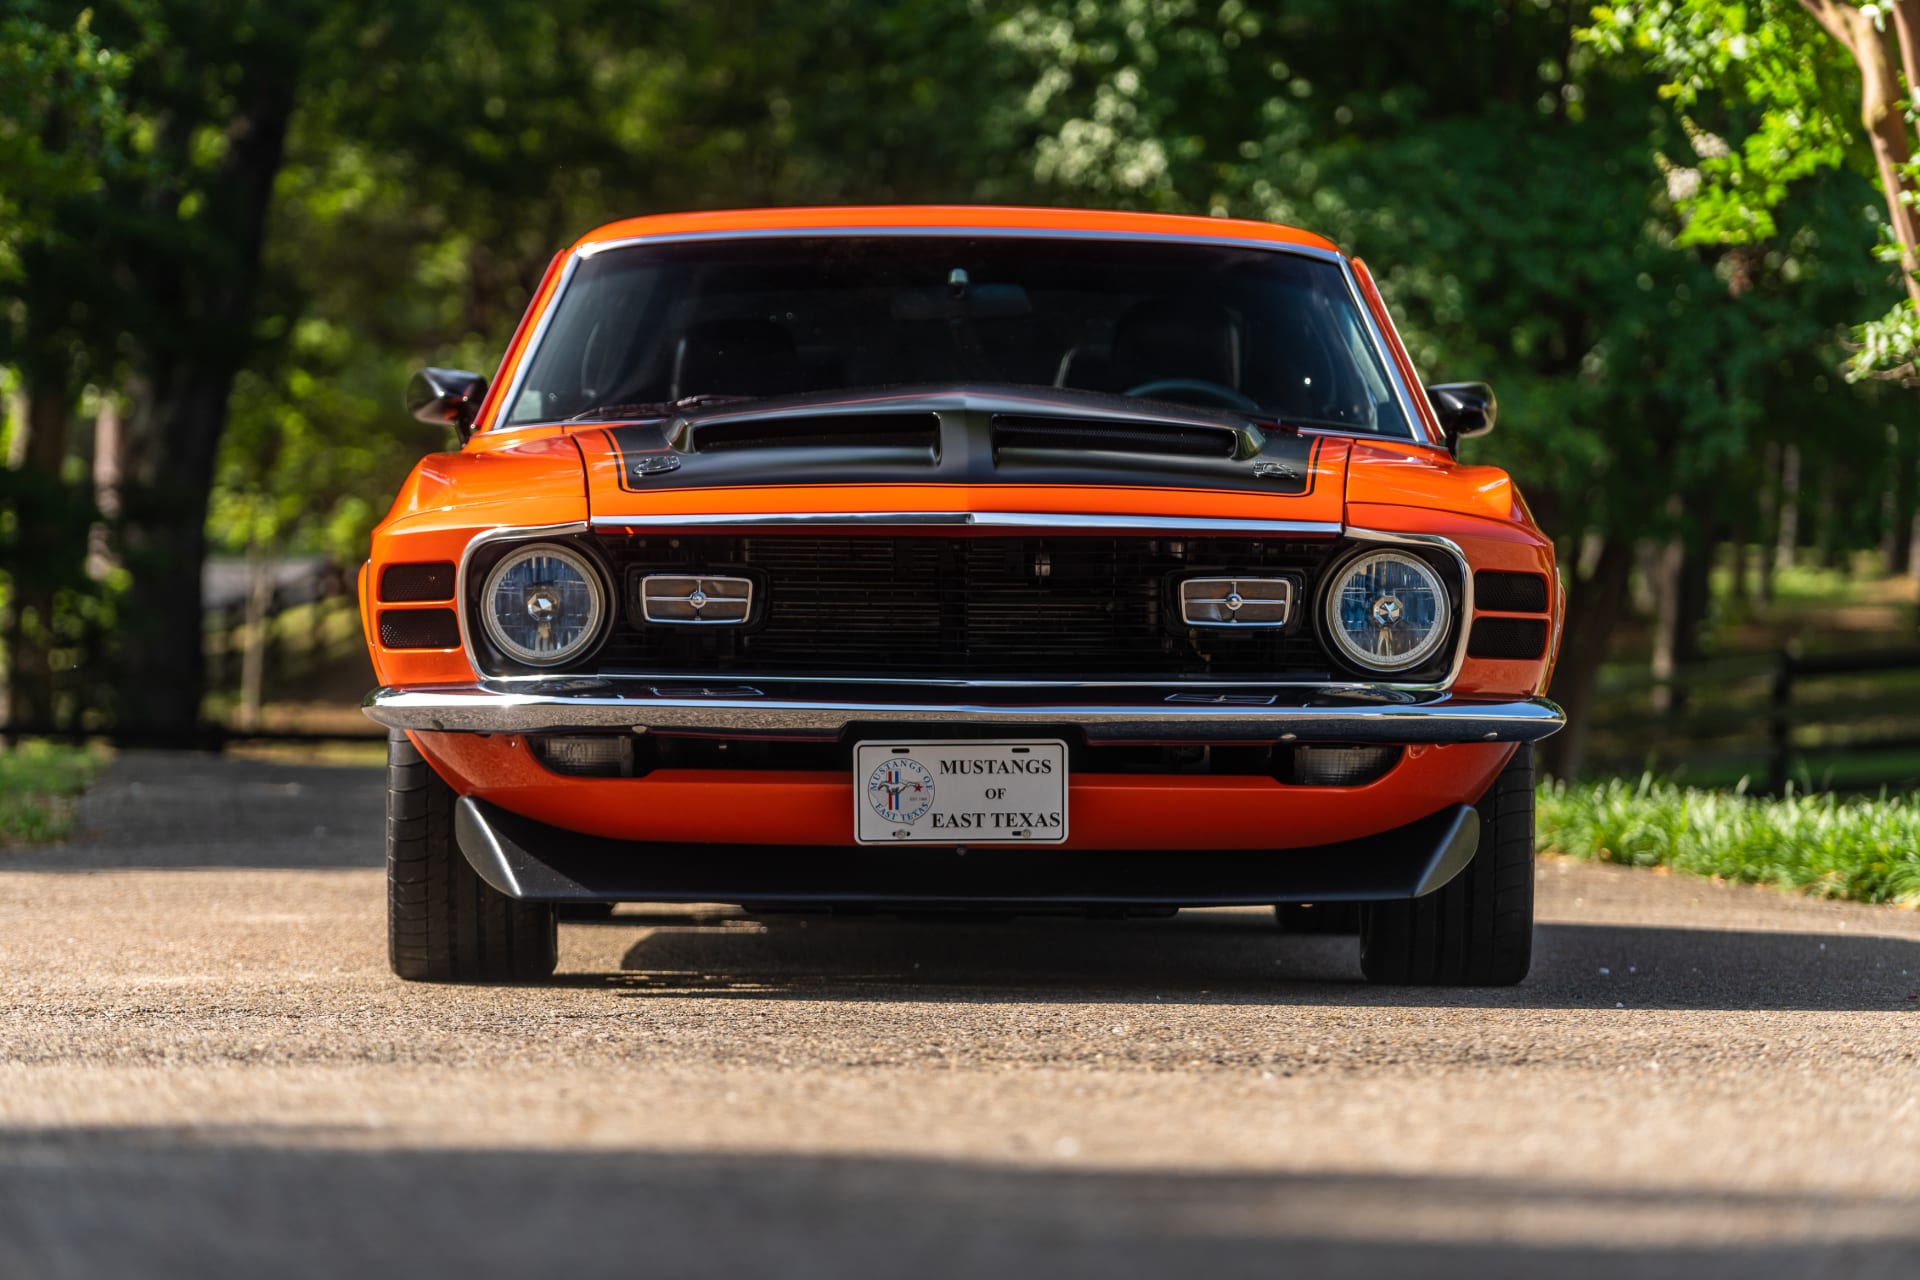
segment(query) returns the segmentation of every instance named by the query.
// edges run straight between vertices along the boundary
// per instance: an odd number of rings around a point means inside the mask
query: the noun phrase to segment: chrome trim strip
[[[643,619],[647,623],[670,626],[745,626],[753,615],[753,584],[751,579],[734,576],[719,576],[676,573],[659,573],[643,576],[639,587]],[[653,606],[657,603],[685,603],[693,606],[694,616],[687,618],[655,617]],[[652,583],[692,583],[692,590],[685,595],[655,595]],[[738,617],[704,616],[703,609],[708,604],[744,606]],[[741,596],[707,595],[705,588],[710,584],[719,590],[726,586],[745,591]]]
[[[1440,743],[1534,741],[1560,729],[1565,713],[1545,698],[1475,703],[1440,694],[1375,702],[1317,698],[1292,705],[1174,704],[1163,701],[1063,703],[903,702],[826,699],[689,697],[518,692],[482,685],[378,689],[366,700],[366,715],[387,727],[425,731],[523,734],[594,729],[836,738],[851,724],[987,724],[1015,728],[1075,725],[1092,741],[1306,741]]]
[[[1407,420],[1408,433],[1407,437],[1389,437],[1373,432],[1375,438],[1409,439],[1414,442],[1444,448],[1444,442],[1433,440],[1427,433],[1423,416],[1416,412],[1412,398],[1413,390],[1406,385],[1396,361],[1392,357],[1390,347],[1360,292],[1357,277],[1345,255],[1339,255],[1338,262],[1352,302],[1363,319],[1373,345],[1375,354],[1399,395],[1401,411]]]
[[[570,523],[536,526],[502,526],[480,533],[470,540],[462,553],[456,570],[455,607],[464,652],[471,669],[476,672],[483,672],[468,621],[470,602],[468,591],[470,567],[478,548],[497,542],[518,541],[538,541],[544,538],[574,535],[589,532],[587,522]],[[610,620],[617,613],[619,598],[617,584],[608,581],[610,607],[608,613]],[[596,564],[603,576],[606,569]]]
[[[549,422],[511,424],[506,422],[553,315],[557,312],[578,263],[609,251],[662,244],[836,236],[951,237],[956,235],[1010,239],[1051,239],[1114,242],[1138,242],[1236,248],[1292,254],[1338,266],[1351,302],[1358,310],[1375,352],[1397,394],[1409,430],[1406,436],[1389,436],[1376,432],[1334,433],[1349,438],[1403,439],[1432,446],[1437,443],[1427,437],[1422,417],[1413,410],[1410,389],[1406,386],[1382,334],[1362,296],[1346,254],[1310,245],[1254,240],[1223,232],[1220,236],[1147,232],[1087,231],[1059,228],[982,227],[958,223],[949,225],[905,227],[847,225],[828,227],[765,228],[673,233],[622,238],[581,246],[571,255],[524,352],[494,424],[487,431],[556,424]]]
[[[515,370],[513,379],[501,401],[493,422],[488,425],[487,432],[506,426],[532,363],[577,269],[581,256],[576,254],[570,256],[533,330],[529,335]],[[542,425],[537,423],[511,424],[523,426]]]
[[[1143,532],[1277,534],[1340,536],[1345,526],[1337,522],[1282,520],[1241,520],[1216,518],[981,511],[928,511],[924,512],[773,512],[768,513],[594,516],[590,523],[595,529],[730,527],[809,527],[838,526],[1117,529]]]
[[[1453,661],[1445,679],[1429,685],[1404,685],[1398,687],[1443,690],[1451,687],[1458,678],[1465,661],[1469,634],[1473,624],[1475,596],[1472,565],[1458,544],[1440,535],[1394,532],[1351,527],[1346,530],[1348,538],[1379,543],[1435,547],[1447,552],[1456,560],[1463,582],[1459,625]],[[1325,590],[1333,578],[1329,572],[1321,589]]]
[[[1186,626],[1225,629],[1261,629],[1284,628],[1293,620],[1295,605],[1295,590],[1292,578],[1261,578],[1195,577],[1179,581],[1179,597],[1183,622]],[[1278,605],[1280,616],[1276,621],[1242,621],[1238,611],[1247,605]],[[1225,622],[1194,617],[1194,608],[1203,605],[1228,605],[1229,613]],[[1247,596],[1240,591],[1242,582],[1250,588],[1280,589],[1278,599]],[[1198,588],[1226,589],[1226,596],[1197,597],[1192,594]]]
[[[1214,247],[1230,246],[1289,253],[1329,262],[1338,262],[1345,256],[1336,251],[1305,244],[1250,239],[1226,232],[1218,235],[1006,226],[987,226],[958,222],[952,224],[901,226],[845,224],[836,226],[733,229],[634,236],[588,244],[577,249],[574,256],[584,259],[615,250],[662,244],[720,241],[852,236],[936,238],[961,236],[1009,239],[1050,239],[1114,242],[1146,242]]]

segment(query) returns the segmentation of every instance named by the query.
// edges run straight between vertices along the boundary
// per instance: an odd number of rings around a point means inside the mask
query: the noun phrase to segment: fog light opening
[[[1396,745],[1315,745],[1295,747],[1291,751],[1291,783],[1310,786],[1362,786],[1380,779],[1400,761],[1404,749]]]
[[[633,775],[634,754],[632,737],[622,734],[550,735],[530,739],[535,753],[544,765],[554,772],[571,776],[606,777],[629,777]]]

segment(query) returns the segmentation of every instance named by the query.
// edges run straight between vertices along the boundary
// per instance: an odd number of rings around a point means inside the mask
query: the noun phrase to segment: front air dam
[[[1480,817],[1471,806],[1455,805],[1400,828],[1340,844],[1274,851],[1103,851],[1024,848],[777,847],[627,842],[583,835],[540,823],[471,797],[463,797],[455,807],[455,838],[468,861],[489,885],[512,898],[535,901],[700,902],[775,906],[1048,907],[1191,907],[1407,899],[1431,894],[1459,875],[1472,860],[1479,841]]]

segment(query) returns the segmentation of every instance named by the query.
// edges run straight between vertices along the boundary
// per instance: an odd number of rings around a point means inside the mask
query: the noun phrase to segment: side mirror
[[[470,372],[438,368],[428,368],[413,373],[405,393],[406,408],[413,418],[429,424],[453,427],[461,443],[467,442],[489,383],[485,376]]]
[[[1438,384],[1425,388],[1429,399],[1441,424],[1449,451],[1457,458],[1460,439],[1486,435],[1494,429],[1497,413],[1497,402],[1491,387],[1483,382]]]

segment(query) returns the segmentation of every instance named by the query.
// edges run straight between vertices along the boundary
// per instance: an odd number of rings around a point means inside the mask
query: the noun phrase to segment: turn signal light
[[[1321,786],[1362,786],[1379,779],[1398,763],[1403,750],[1400,746],[1325,745],[1293,748],[1293,782],[1298,785]]]
[[[634,755],[632,737],[620,734],[597,734],[593,735],[548,735],[531,739],[535,752],[545,766],[554,772],[572,776],[601,777],[632,776]]]

